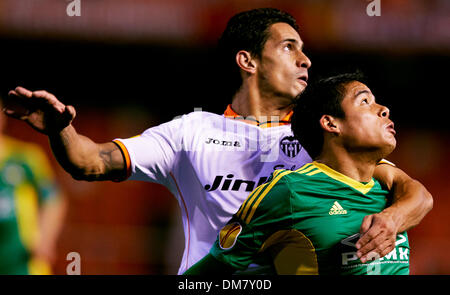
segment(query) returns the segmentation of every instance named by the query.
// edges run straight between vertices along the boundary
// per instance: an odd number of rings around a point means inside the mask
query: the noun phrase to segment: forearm
[[[391,215],[398,229],[397,232],[402,232],[410,229],[418,225],[425,216],[433,207],[433,200],[431,195],[421,183],[415,180],[411,179],[394,184],[393,189],[393,194],[392,205],[381,212]]]
[[[363,220],[360,230],[361,236],[356,245],[358,249],[357,255],[363,262],[367,261],[368,255],[372,252],[378,253],[382,257],[394,249],[397,234],[410,229],[419,224],[424,217],[432,208],[433,204],[433,200],[431,195],[421,183],[411,178],[405,173],[399,169],[390,165],[382,164],[377,166],[374,177],[383,182],[390,191],[392,196],[391,205],[379,213],[366,216]],[[390,244],[385,243],[390,240]]]
[[[370,258],[370,253],[378,253],[382,258],[394,249],[397,236],[397,234],[408,230],[419,224],[426,214],[431,210],[433,202],[431,195],[420,183],[412,179],[406,180],[404,178],[396,182],[391,188],[393,196],[393,204],[379,213],[366,216],[363,220],[360,230],[361,236],[356,245],[358,250],[357,255],[363,263]]]
[[[87,137],[82,135],[78,134],[73,126],[71,124],[57,133],[49,135],[49,139],[52,150],[57,160],[61,166],[77,180],[102,180],[107,170],[104,159],[102,156],[102,150],[101,145],[96,143]]]

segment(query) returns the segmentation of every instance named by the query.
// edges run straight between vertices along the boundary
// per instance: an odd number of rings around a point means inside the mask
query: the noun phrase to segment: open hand
[[[360,238],[356,244],[358,250],[357,255],[363,263],[375,257],[381,258],[383,257],[394,249],[397,235],[397,227],[391,215],[381,212],[381,213],[369,215],[364,218],[360,230]]]
[[[59,132],[70,124],[73,120],[75,118],[76,112],[73,106],[67,106],[63,104],[52,94],[42,90],[40,91],[31,91],[22,87],[18,87],[14,90],[11,90],[8,94],[8,98],[4,99],[4,113],[9,116],[26,122],[36,130],[47,135]]]

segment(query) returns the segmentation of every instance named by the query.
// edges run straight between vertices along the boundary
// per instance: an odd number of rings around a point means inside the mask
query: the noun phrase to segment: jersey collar
[[[231,104],[229,104],[226,109],[224,113],[224,117],[239,120],[249,124],[258,126],[262,128],[276,127],[278,126],[289,125],[291,122],[291,118],[293,114],[293,111],[289,112],[281,121],[274,121],[260,122],[255,119],[249,118],[245,118],[242,116],[238,114],[231,108]]]
[[[363,183],[349,177],[337,171],[322,163],[319,163],[315,161],[312,162],[313,166],[317,167],[317,168],[330,177],[343,183],[348,185],[349,186],[362,193],[362,194],[366,194],[371,190],[375,183],[373,178],[367,183]]]

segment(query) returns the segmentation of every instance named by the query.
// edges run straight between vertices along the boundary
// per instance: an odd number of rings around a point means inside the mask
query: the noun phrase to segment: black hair
[[[229,21],[222,35],[219,40],[219,52],[224,72],[227,77],[227,86],[233,96],[238,91],[242,84],[242,80],[239,67],[236,63],[236,55],[241,49],[249,52],[255,57],[260,57],[265,44],[269,37],[269,32],[270,26],[276,23],[287,23],[298,32],[298,26],[294,17],[287,13],[278,9],[272,8],[260,8],[239,13],[233,16]]]
[[[323,130],[320,124],[320,120],[323,115],[328,115],[339,118],[344,118],[345,114],[342,108],[341,104],[346,92],[345,87],[348,83],[355,81],[365,83],[366,79],[364,75],[360,70],[350,73],[346,73],[320,79],[315,82],[310,86],[300,95],[294,108],[294,112],[291,123],[291,127],[295,137],[306,150],[313,160],[321,154],[324,142]]]

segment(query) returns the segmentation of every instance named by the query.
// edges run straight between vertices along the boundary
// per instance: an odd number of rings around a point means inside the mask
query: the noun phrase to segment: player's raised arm
[[[30,91],[22,87],[18,87],[14,90],[11,90],[7,98],[4,103],[4,111],[6,115],[26,122],[33,128],[49,137],[51,147],[58,161],[65,170],[72,175],[75,179],[92,181],[95,180],[115,180],[123,177],[126,169],[123,157],[118,147],[113,143],[97,144],[88,138],[77,133],[75,129],[71,124],[76,114],[74,107],[65,105],[58,100],[54,95],[45,91]]]

